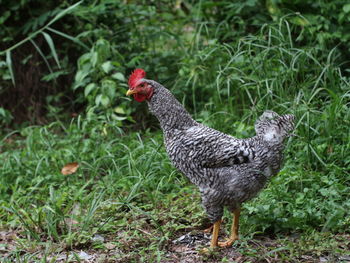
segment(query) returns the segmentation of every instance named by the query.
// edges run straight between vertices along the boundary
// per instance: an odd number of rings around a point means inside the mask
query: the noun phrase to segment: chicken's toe
[[[224,242],[218,242],[218,246],[221,247],[226,248],[231,247],[236,240],[238,240],[238,237],[234,237],[236,238],[230,238],[228,239]]]

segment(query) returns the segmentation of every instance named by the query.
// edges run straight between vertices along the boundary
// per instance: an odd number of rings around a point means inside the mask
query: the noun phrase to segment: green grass
[[[197,189],[172,167],[164,151],[161,132],[123,133],[111,124],[85,120],[79,117],[66,126],[59,121],[43,127],[28,127],[2,138],[0,205],[0,224],[4,241],[3,262],[29,262],[33,261],[53,262],[63,254],[68,254],[71,262],[81,250],[90,254],[106,255],[117,262],[171,262],[169,254],[172,248],[172,241],[190,230],[198,232],[206,226],[205,215],[200,204],[200,197]],[[199,256],[199,260],[225,260],[230,258],[230,250],[247,259],[268,259],[276,256],[282,260],[303,256],[335,258],[346,253],[347,242],[340,234],[338,239],[336,233],[345,233],[350,225],[349,215],[350,207],[347,180],[339,176],[336,170],[326,175],[321,172],[306,170],[295,165],[292,153],[288,152],[285,168],[256,199],[245,204],[241,220],[241,240],[233,249],[216,254]],[[75,161],[80,164],[78,171],[70,175],[63,175],[59,172],[65,164]],[[290,143],[288,149],[295,143],[301,144],[294,138]],[[245,123],[248,131],[253,123]],[[96,236],[103,236],[103,241],[99,240]],[[227,223],[224,228],[230,229]],[[224,220],[228,223],[229,216]],[[265,247],[266,242],[271,246]]]
[[[141,229],[148,224],[157,231],[153,239],[157,244],[167,241],[171,233],[167,224],[177,220],[174,212],[170,217],[156,213],[158,207],[161,212],[163,206],[169,207],[173,200],[181,197],[186,180],[176,172],[167,159],[161,144],[161,136],[158,132],[155,136],[148,133],[144,137],[136,133],[125,135],[112,128],[93,127],[87,122],[77,120],[65,129],[60,123],[54,123],[47,127],[28,127],[19,134],[4,138],[5,152],[1,154],[1,187],[0,191],[1,201],[1,225],[3,229],[19,229],[21,239],[28,239],[30,245],[48,241],[61,244],[65,248],[70,249],[81,246],[91,248],[91,237],[96,233],[109,235],[125,231],[130,234],[127,238],[133,240],[141,234],[136,232],[137,226]],[[64,164],[73,161],[79,162],[80,167],[77,173],[65,176],[59,173]],[[173,227],[181,230],[181,224],[174,222]],[[191,203],[188,197],[188,209],[191,209],[196,202]],[[25,247],[19,250],[29,249]],[[19,253],[16,249],[13,253]]]

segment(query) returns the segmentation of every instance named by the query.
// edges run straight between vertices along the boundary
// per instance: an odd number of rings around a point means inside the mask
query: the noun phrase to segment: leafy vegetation
[[[90,260],[112,262],[178,262],[186,258],[196,262],[269,262],[273,261],[294,262],[349,261],[350,187],[350,82],[348,64],[350,6],[342,1],[244,1],[160,1],[149,4],[144,1],[116,1],[112,0],[56,3],[48,0],[35,7],[26,0],[12,3],[0,17],[2,43],[0,55],[0,124],[3,128],[0,139],[0,262],[45,262]],[[297,118],[295,136],[288,141],[285,167],[255,199],[243,205],[241,224],[241,239],[233,248],[203,255],[174,241],[186,233],[198,233],[207,226],[198,191],[171,164],[166,155],[158,124],[148,112],[145,104],[138,104],[125,97],[127,75],[136,67],[143,67],[149,76],[167,86],[199,122],[241,138],[252,136],[254,120],[266,109],[295,114]],[[74,162],[79,164],[78,171],[65,175],[60,172],[65,165]]]

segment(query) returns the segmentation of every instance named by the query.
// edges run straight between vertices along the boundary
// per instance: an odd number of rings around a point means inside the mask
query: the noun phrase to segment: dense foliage
[[[212,87],[223,89],[220,82],[237,80],[237,76],[222,74],[222,69],[232,66],[231,58],[236,57],[247,67],[245,56],[240,56],[250,48],[249,44],[241,50],[242,45],[255,40],[249,38],[270,38],[266,45],[286,45],[290,48],[301,48],[312,53],[321,64],[326,63],[330,51],[334,48],[331,58],[346,76],[349,56],[347,52],[350,46],[349,21],[350,5],[340,1],[325,2],[301,1],[263,1],[259,0],[241,1],[180,1],[159,1],[148,3],[148,1],[131,1],[127,4],[121,1],[85,1],[74,4],[67,2],[58,4],[52,1],[43,1],[37,5],[32,5],[29,0],[13,1],[8,5],[2,4],[3,11],[0,21],[2,42],[0,68],[2,77],[0,90],[2,125],[25,120],[33,122],[42,121],[60,113],[62,117],[76,110],[81,111],[83,105],[88,105],[88,110],[96,106],[98,112],[108,112],[111,106],[121,106],[117,109],[128,116],[132,113],[124,104],[122,88],[125,77],[135,66],[143,66],[151,76],[175,89],[178,95],[185,94],[186,104],[197,112],[211,98],[216,99],[221,97]],[[245,108],[246,98],[238,105]],[[274,69],[275,74],[284,73]],[[272,30],[267,25],[275,25]]]
[[[10,262],[24,253],[28,260],[42,255],[30,255],[36,245],[46,256],[52,253],[43,244],[48,240],[66,250],[87,249],[105,249],[105,244],[92,238],[102,234],[127,256],[115,259],[124,262],[134,258],[148,262],[161,261],[174,238],[192,225],[201,226],[203,215],[196,189],[170,165],[162,144],[162,137],[156,121],[148,112],[145,104],[139,104],[125,97],[127,76],[136,67],[144,67],[149,77],[167,86],[198,121],[238,137],[252,137],[254,120],[266,109],[295,114],[297,118],[296,135],[288,141],[285,168],[256,199],[246,204],[242,213],[242,245],[235,248],[251,256],[246,240],[256,233],[283,235],[301,233],[301,240],[313,232],[348,233],[350,224],[350,104],[349,52],[350,46],[350,5],[344,1],[294,1],[276,0],[222,1],[114,1],[39,1],[34,5],[28,0],[4,2],[0,0],[0,124],[2,128],[0,150],[0,227],[16,233],[21,246],[8,245]],[[68,162],[79,162],[78,173],[68,176],[60,174],[60,169]],[[331,255],[342,253],[342,249],[332,249],[337,245],[327,243],[320,253]],[[287,253],[280,250],[271,252],[296,257],[306,252],[297,249]],[[41,126],[29,126],[29,124],[45,124]]]

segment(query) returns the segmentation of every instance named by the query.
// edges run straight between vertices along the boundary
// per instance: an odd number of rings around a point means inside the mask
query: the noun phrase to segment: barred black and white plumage
[[[167,89],[155,81],[142,78],[139,82],[143,88],[152,89],[152,95],[147,98],[149,108],[159,121],[164,134],[164,141],[167,153],[175,167],[181,171],[194,184],[199,187],[203,205],[209,218],[213,222],[219,222],[223,214],[223,208],[227,207],[231,211],[238,209],[242,203],[254,197],[264,186],[269,178],[277,174],[281,166],[283,155],[283,142],[293,129],[294,115],[279,115],[272,111],[266,111],[255,123],[256,136],[246,139],[238,139],[206,126],[195,121],[186,110]],[[135,88],[131,86],[128,94],[144,94]]]

